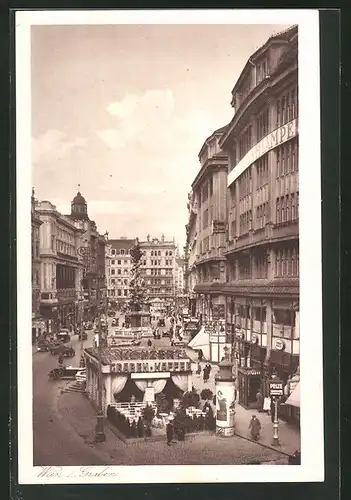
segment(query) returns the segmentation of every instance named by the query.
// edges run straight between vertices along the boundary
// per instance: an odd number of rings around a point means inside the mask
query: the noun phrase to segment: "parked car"
[[[74,357],[75,355],[75,351],[72,346],[68,346],[63,344],[56,345],[58,344],[54,344],[49,347],[49,351],[51,355],[61,355],[64,357]]]
[[[70,380],[74,380],[76,376],[76,374],[80,372],[82,370],[80,367],[64,366],[60,367],[56,367],[49,372],[49,379],[52,380],[66,379]]]
[[[38,340],[37,351],[40,352],[48,352],[50,344],[46,339],[42,338]]]
[[[79,333],[79,340],[87,340],[88,338],[88,334],[84,329],[84,331]]]
[[[93,329],[93,323],[90,321],[88,321],[84,323],[84,327],[86,330],[90,330]]]
[[[71,337],[68,329],[62,329],[56,336],[58,341],[65,343],[67,343],[71,341]]]

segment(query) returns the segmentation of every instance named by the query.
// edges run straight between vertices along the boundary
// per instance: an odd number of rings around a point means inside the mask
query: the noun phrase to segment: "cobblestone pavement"
[[[184,443],[176,442],[170,448],[166,444],[166,440],[157,442],[143,441],[131,444],[123,444],[106,425],[106,442],[94,445],[95,413],[86,397],[77,393],[64,393],[59,395],[60,389],[67,385],[67,382],[47,382],[48,366],[58,362],[46,353],[32,356],[35,367],[34,396],[35,419],[34,432],[35,449],[37,456],[36,463],[55,465],[107,464],[112,465],[172,464],[201,465],[246,464],[256,460],[262,463],[287,463],[286,453],[293,453],[298,447],[299,436],[295,429],[291,429],[284,423],[280,423],[281,450],[269,448],[272,435],[272,426],[269,416],[259,415],[262,425],[261,445],[248,439],[248,423],[254,411],[248,411],[237,405],[236,412],[236,432],[244,437],[221,438],[213,435],[200,435],[188,437]],[[205,385],[202,378],[193,377],[194,386],[199,390],[206,386],[214,390],[214,378],[217,367],[213,366],[209,382]],[[170,342],[168,338],[153,341],[153,345],[168,346]],[[187,348],[189,356],[196,359],[196,353]],[[93,335],[89,333],[89,339],[84,345],[91,345]],[[74,365],[78,362],[78,348],[77,357],[69,362]],[[55,447],[59,453],[53,453]]]
[[[109,465],[223,465],[246,464],[252,461],[267,462],[287,463],[287,458],[277,451],[271,449],[241,438],[237,436],[230,438],[222,438],[211,435],[200,435],[188,437],[185,442],[177,442],[168,447],[165,440],[156,442],[146,441],[135,442],[131,444],[125,444],[117,438],[106,425],[105,429],[106,439],[104,443],[94,444],[95,413],[85,396],[73,393],[63,393],[59,399],[58,404],[58,410],[65,422],[71,426],[73,432],[81,437],[88,447],[93,447],[98,456]]]

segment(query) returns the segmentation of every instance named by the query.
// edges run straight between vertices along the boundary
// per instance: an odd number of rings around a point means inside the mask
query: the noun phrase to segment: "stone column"
[[[235,377],[232,372],[233,364],[229,361],[227,353],[226,358],[221,362],[219,364],[219,370],[215,377],[216,413],[216,434],[223,437],[229,437],[234,435],[235,429]]]

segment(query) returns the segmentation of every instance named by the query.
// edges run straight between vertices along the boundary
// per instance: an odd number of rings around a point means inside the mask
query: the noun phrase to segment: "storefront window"
[[[293,334],[295,327],[295,312],[290,309],[273,309],[273,335],[278,337],[291,338]]]

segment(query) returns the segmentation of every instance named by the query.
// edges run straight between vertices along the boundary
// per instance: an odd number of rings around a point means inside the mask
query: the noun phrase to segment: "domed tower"
[[[85,199],[81,194],[79,190],[74,198],[71,203],[71,216],[72,218],[81,219],[89,219],[87,211],[87,204]]]

